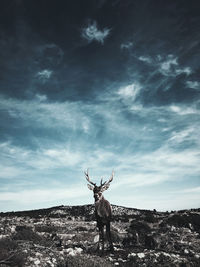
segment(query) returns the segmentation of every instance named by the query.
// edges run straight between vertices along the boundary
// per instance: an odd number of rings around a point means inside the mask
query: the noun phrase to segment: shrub
[[[185,227],[190,228],[190,223],[193,226],[194,230],[200,232],[200,215],[195,213],[195,214],[186,215],[186,214],[181,215],[177,214],[173,215],[172,217],[168,218],[166,222],[171,225],[173,225],[177,227]]]
[[[41,236],[33,231],[32,229],[26,229],[26,228],[24,229],[19,231],[15,234],[14,234],[12,238],[14,239],[12,240],[21,241],[30,241],[36,244],[40,244],[46,246],[51,246],[52,244],[53,243],[49,240],[48,240],[42,236]]]
[[[53,233],[58,231],[58,227],[45,225],[37,225],[36,227],[35,225],[35,230],[38,232],[40,232]]]
[[[36,233],[34,232],[32,231],[34,230],[28,229],[24,229],[17,232],[17,233],[13,235],[13,239],[16,240],[24,240],[36,242],[40,242],[42,239],[42,237]]]
[[[9,238],[5,238],[0,240],[0,265],[13,266],[23,266],[26,258],[25,254],[21,252],[16,241],[13,240]]]

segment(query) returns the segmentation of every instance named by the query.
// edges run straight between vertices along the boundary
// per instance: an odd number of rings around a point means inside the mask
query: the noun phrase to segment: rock
[[[94,243],[100,242],[99,241],[99,235],[95,235],[94,239]]]
[[[140,258],[144,258],[145,256],[145,254],[143,253],[137,253],[137,256]]]
[[[35,266],[36,265],[39,265],[40,264],[40,260],[38,259],[34,261]]]

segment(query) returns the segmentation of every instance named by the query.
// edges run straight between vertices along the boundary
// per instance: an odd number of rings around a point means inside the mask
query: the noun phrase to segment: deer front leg
[[[100,226],[99,229],[99,250],[103,252],[104,250],[104,226]]]
[[[106,224],[106,234],[109,245],[109,249],[112,253],[114,250],[111,236],[110,227],[110,222]]]

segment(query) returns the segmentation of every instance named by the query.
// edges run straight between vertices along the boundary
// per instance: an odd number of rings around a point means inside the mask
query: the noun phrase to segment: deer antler
[[[111,181],[112,182],[114,174],[114,171],[112,171],[112,174],[109,180],[108,181],[103,183],[102,187],[102,191],[104,191],[108,189],[110,185]]]
[[[101,182],[100,185],[101,187],[105,185],[106,181],[103,183],[103,178],[101,178]]]
[[[85,174],[86,180],[91,184],[95,186],[96,186],[96,183],[94,183],[90,180],[88,172],[88,168],[86,172],[84,172]]]
[[[105,183],[108,184],[112,182],[114,176],[114,172],[113,170],[110,178],[108,181],[108,182]]]

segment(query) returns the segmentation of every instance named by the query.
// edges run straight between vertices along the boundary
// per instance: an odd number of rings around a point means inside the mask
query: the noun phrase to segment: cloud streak
[[[187,86],[192,89],[199,90],[200,88],[200,82],[196,81],[188,81],[186,82],[186,86]]]

